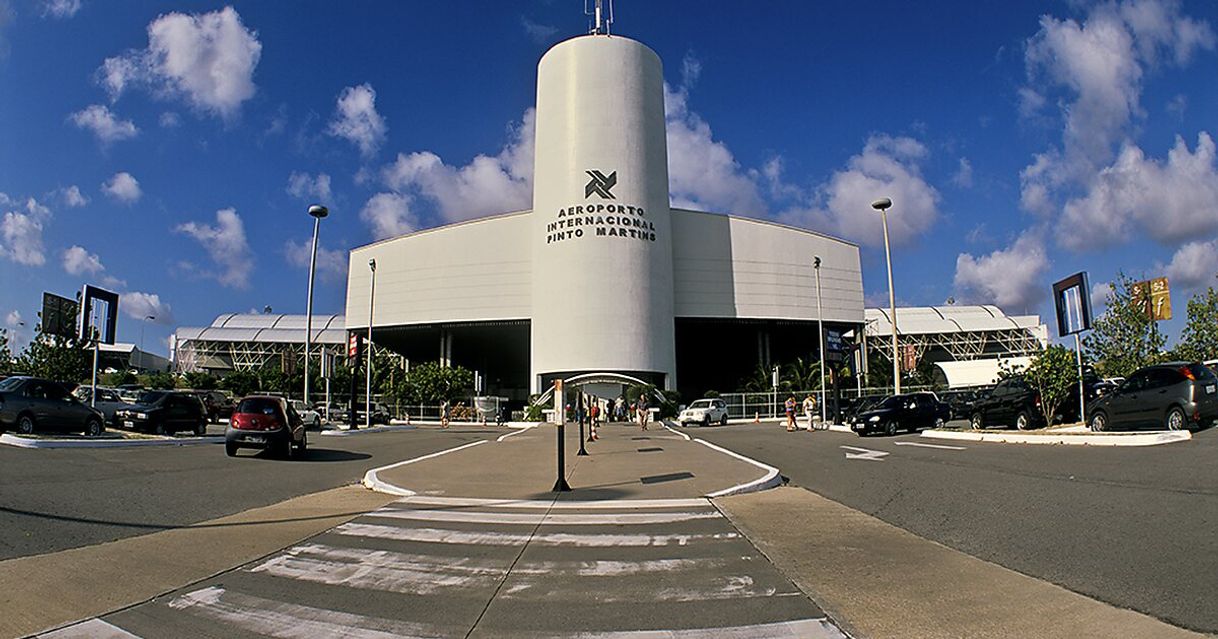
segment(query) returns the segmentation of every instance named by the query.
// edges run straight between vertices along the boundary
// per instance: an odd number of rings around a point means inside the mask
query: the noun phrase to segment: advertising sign
[[[359,354],[360,337],[358,333],[350,333],[348,340],[348,359],[356,359]]]
[[[1092,322],[1092,313],[1090,300],[1088,276],[1085,271],[1077,273],[1054,284],[1053,288],[1059,336],[1064,337],[1068,335],[1080,333],[1091,328]]]
[[[840,330],[828,329],[825,333],[825,359],[829,362],[840,363],[844,361],[844,356],[846,349],[842,338],[842,334]]]
[[[914,370],[917,365],[917,357],[915,345],[911,344],[907,344],[902,347],[902,366],[903,370],[910,371]]]
[[[44,291],[41,318],[42,333],[69,338],[77,336],[77,321],[78,305],[76,301],[50,293]]]
[[[116,293],[86,284],[82,289],[81,300],[82,308],[79,315],[78,328],[78,338],[83,341],[92,339],[95,334],[100,343],[115,344],[115,338],[119,297]]]
[[[1169,283],[1167,277],[1160,277],[1134,284],[1131,291],[1134,304],[1142,309],[1146,316],[1153,321],[1168,320],[1172,318]]]

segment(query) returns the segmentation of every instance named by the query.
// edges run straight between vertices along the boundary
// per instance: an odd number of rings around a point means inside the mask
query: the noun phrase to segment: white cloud
[[[130,205],[141,199],[142,191],[137,180],[130,173],[124,172],[118,172],[110,179],[101,185],[102,192],[122,203]]]
[[[175,231],[188,235],[200,243],[221,270],[212,276],[223,285],[241,289],[248,288],[250,276],[253,269],[254,258],[247,241],[242,220],[233,208],[229,208],[216,211],[216,222],[214,226],[197,222],[191,222],[177,226]]]
[[[129,120],[121,120],[104,105],[91,105],[82,110],[72,114],[68,117],[77,127],[88,130],[103,144],[107,144],[132,138],[138,134],[138,128]]]
[[[82,0],[43,0],[41,12],[43,17],[49,16],[55,18],[64,19],[73,17],[82,7]]]
[[[171,325],[175,323],[171,305],[162,301],[158,295],[144,292],[133,291],[120,294],[119,307],[125,315],[136,320],[143,321],[151,315],[154,319],[149,322],[161,325]]]
[[[1166,274],[1172,286],[1177,289],[1190,290],[1212,285],[1218,285],[1215,279],[1218,275],[1218,239],[1205,242],[1190,242],[1179,248],[1166,268]]]
[[[345,88],[338,97],[335,114],[329,125],[328,130],[331,135],[343,138],[357,145],[364,156],[372,156],[385,140],[387,133],[387,125],[375,108],[376,93],[370,84],[365,84]]]
[[[818,203],[812,207],[794,208],[783,213],[780,218],[800,226],[832,232],[864,244],[881,245],[883,241],[882,217],[870,206],[879,197],[889,197],[894,204],[888,211],[888,225],[891,242],[898,245],[910,242],[930,228],[939,216],[938,205],[940,198],[938,191],[921,177],[920,164],[928,155],[926,147],[912,138],[875,135],[868,140],[862,152],[850,159],[846,169],[836,172],[827,183],[818,189]]]
[[[688,109],[688,86],[683,86],[674,90],[665,83],[664,90],[670,197],[673,206],[726,213],[761,216],[767,212],[767,207],[761,196],[757,176],[745,171],[725,144],[714,139],[710,126],[697,114]],[[692,68],[701,66],[695,63],[683,65],[691,79],[697,75]]]
[[[163,128],[175,128],[181,125],[181,118],[176,112],[168,111],[161,114],[158,121],[160,126]]]
[[[20,312],[16,310],[12,310],[5,317],[5,326],[8,335],[10,352],[14,355],[20,353],[26,346],[32,334],[32,327],[26,324]]]
[[[230,6],[215,12],[188,15],[175,12],[161,15],[147,26],[149,44],[147,49],[132,51],[106,60],[98,72],[99,80],[115,100],[130,86],[147,86],[160,95],[182,96],[197,110],[228,119],[235,115],[243,103],[257,92],[252,76],[259,61],[262,47],[256,33],[245,28],[237,12]]]
[[[520,123],[509,129],[509,140],[497,156],[478,155],[469,164],[459,167],[446,164],[436,154],[426,151],[398,155],[396,161],[382,169],[382,179],[386,186],[402,194],[418,194],[436,203],[442,218],[450,222],[474,218],[490,214],[530,208],[532,200],[532,182],[534,135],[534,111],[531,107],[524,114]],[[382,199],[382,205],[392,203]],[[395,205],[401,206],[408,202],[403,201]]]
[[[296,198],[318,202],[327,203],[331,201],[331,177],[325,173],[320,173],[313,177],[306,173],[293,172],[289,178],[287,192]]]
[[[90,202],[87,197],[83,195],[78,186],[72,185],[59,190],[58,194],[66,207],[73,208],[81,207],[86,205]]]
[[[1218,231],[1218,167],[1215,163],[1215,142],[1204,132],[1199,134],[1195,151],[1190,152],[1184,140],[1178,137],[1165,162],[1145,157],[1141,149],[1133,144],[1125,145],[1115,163],[1099,172],[1086,196],[1068,201],[1059,228],[1058,240],[1065,246],[1076,249],[1100,248],[1128,238],[1135,228],[1161,242],[1175,243]]]
[[[62,252],[62,262],[64,270],[69,274],[74,276],[95,275],[105,270],[98,256],[89,252],[81,246],[75,245]]]
[[[536,23],[526,17],[522,16],[521,21],[522,26],[526,34],[535,42],[539,44],[543,44],[549,42],[554,35],[559,31],[555,26]]]
[[[992,303],[1009,312],[1021,312],[1036,305],[1046,294],[1042,278],[1050,266],[1043,241],[1035,231],[1028,231],[1019,237],[1010,247],[977,257],[967,253],[958,254],[954,283],[958,298],[987,303]]]
[[[336,280],[343,278],[346,274],[348,263],[348,257],[346,251],[327,249],[319,245],[318,249],[316,266],[318,275],[323,279]],[[298,268],[308,269],[311,250],[311,242],[307,240],[299,242],[289,240],[285,242],[283,250],[286,261],[291,265]]]
[[[1112,292],[1112,287],[1111,283],[1105,282],[1093,284],[1090,293],[1090,300],[1093,316],[1097,317],[1103,313],[1107,306],[1108,298]]]
[[[7,207],[19,207],[8,210],[0,221],[0,256],[19,264],[30,266],[42,266],[46,260],[42,236],[44,225],[51,217],[50,210],[33,198],[29,198],[23,203],[0,192],[0,205]]]
[[[374,239],[378,240],[413,232],[419,228],[419,223],[417,217],[411,210],[411,200],[410,196],[397,193],[386,192],[376,194],[369,199],[361,211],[360,216],[371,228]]]
[[[963,157],[958,160],[958,168],[952,178],[952,183],[960,188],[971,188],[973,184],[973,169],[970,161],[967,158]]]

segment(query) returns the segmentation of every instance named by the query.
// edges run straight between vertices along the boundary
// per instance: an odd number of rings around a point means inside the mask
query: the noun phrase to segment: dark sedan
[[[92,406],[103,413],[106,425],[116,428],[120,426],[116,417],[118,410],[129,409],[132,405],[122,400],[116,389],[97,387],[97,402],[91,402],[92,386],[80,385],[72,394],[83,403]]]
[[[81,402],[70,394],[62,384],[48,380],[29,377],[11,377],[0,381],[0,431],[13,430],[21,434],[31,434],[37,430],[82,431],[88,436],[98,436],[104,432],[104,417],[102,413]]]
[[[205,435],[208,422],[204,406],[198,398],[186,394],[169,391],[145,391],[133,405],[116,413],[116,418],[123,428],[150,432],[160,435],[172,434],[182,431],[191,431],[198,436]]]
[[[851,426],[852,430],[860,435],[881,432],[891,436],[900,431],[915,432],[920,429],[942,426],[950,416],[950,408],[938,399],[934,393],[926,392],[914,393],[890,396],[875,406],[858,414]]]

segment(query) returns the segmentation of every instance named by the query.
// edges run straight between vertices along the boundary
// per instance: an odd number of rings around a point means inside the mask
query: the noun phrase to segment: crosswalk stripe
[[[464,531],[430,528],[406,528],[353,522],[349,522],[334,529],[336,534],[353,536],[417,542],[477,545],[522,545],[528,543],[552,546],[597,547],[628,546],[632,547],[649,546],[684,546],[696,543],[740,539],[740,534],[732,532],[705,534],[599,534],[543,533],[536,534],[481,531]]]
[[[585,631],[559,634],[531,631],[524,633],[499,632],[495,635],[503,639],[693,639],[846,639],[846,635],[839,630],[826,618],[814,618],[743,626],[664,630],[618,631]]]
[[[169,603],[170,607],[231,625],[250,633],[283,639],[303,639],[315,637],[343,637],[349,639],[397,639],[406,638],[429,639],[452,636],[456,628],[446,629],[424,624],[393,620],[282,602],[235,592],[212,586],[180,596]]]
[[[94,618],[54,631],[38,635],[36,639],[141,639],[140,637],[98,618]]]
[[[677,523],[687,521],[723,518],[718,511],[700,512],[639,513],[580,514],[508,513],[403,509],[380,509],[367,514],[372,517],[455,523],[530,525],[628,525]]]
[[[625,510],[664,508],[675,509],[709,507],[709,501],[703,498],[691,499],[618,500],[584,501],[525,500],[466,498],[423,495],[414,495],[398,501],[409,505],[472,507],[487,507],[521,509],[562,510],[593,510],[602,509]]]

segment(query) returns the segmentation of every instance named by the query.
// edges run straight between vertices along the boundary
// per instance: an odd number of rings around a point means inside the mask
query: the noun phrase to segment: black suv
[[[1145,367],[1134,372],[1115,390],[1099,397],[1088,405],[1089,424],[1092,430],[1101,431],[1124,427],[1158,427],[1170,430],[1178,430],[1204,427],[1218,418],[1218,378],[1212,370],[1202,364],[1178,362]]]
[[[160,435],[173,434],[180,431],[191,431],[198,436],[205,435],[208,422],[205,406],[198,398],[188,394],[163,390],[144,391],[133,405],[116,413],[116,422],[124,428],[150,432]]]
[[[950,416],[950,408],[931,392],[919,392],[915,393],[889,396],[877,405],[858,413],[851,424],[851,428],[861,436],[873,432],[882,432],[890,436],[895,435],[900,430],[915,432],[923,428],[941,427]]]
[[[979,429],[995,426],[1014,426],[1021,430],[1027,430],[1044,426],[1044,420],[1039,393],[1021,377],[1015,376],[1001,380],[990,392],[980,395],[971,407],[970,422],[973,429]]]

